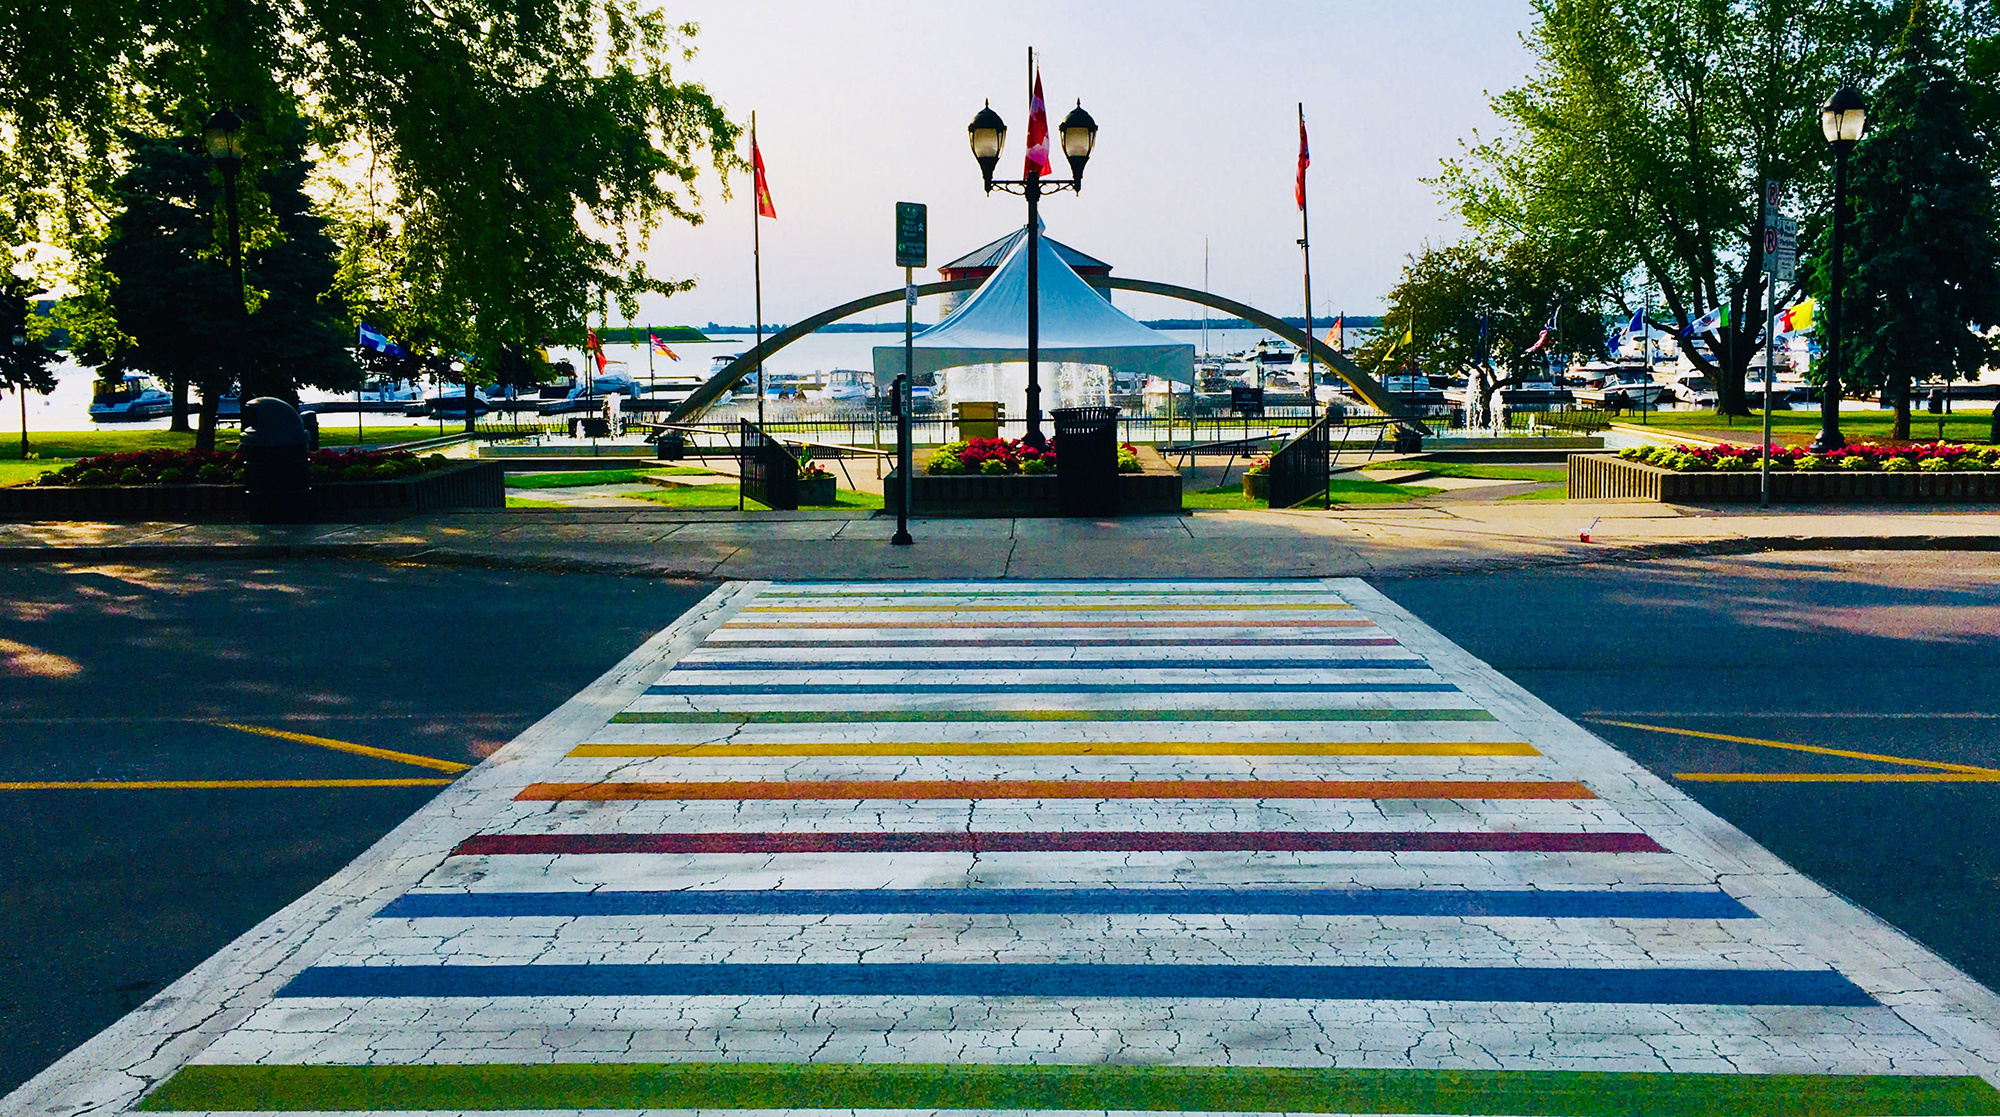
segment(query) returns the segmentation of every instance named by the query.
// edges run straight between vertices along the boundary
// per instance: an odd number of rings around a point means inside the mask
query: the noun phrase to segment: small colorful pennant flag
[[[655,334],[649,333],[649,338],[652,350],[656,354],[665,356],[677,361],[681,358],[672,350]]]
[[[1301,108],[1299,123],[1299,147],[1295,194],[1298,207],[1303,211],[1306,206],[1306,176],[1310,162],[1307,132]]]
[[[1534,344],[1524,351],[1523,356],[1529,355],[1542,350],[1552,344],[1557,334],[1557,327],[1559,308],[1553,310]]]
[[[752,141],[752,149],[754,177],[754,190],[756,198],[758,216],[775,219],[776,215],[767,181],[765,166],[753,132]]]
[[[1048,119],[1039,71],[1037,67],[1032,87],[1026,153],[1023,178],[1050,177],[1053,172],[1048,143]]]
[[[1799,333],[1813,328],[1815,304],[1814,299],[1808,298],[1784,311],[1778,318],[1778,328],[1780,333]]]

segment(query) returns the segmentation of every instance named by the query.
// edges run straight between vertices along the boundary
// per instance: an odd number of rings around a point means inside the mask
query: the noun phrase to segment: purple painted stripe
[[[1007,639],[932,640],[847,638],[823,641],[784,639],[710,639],[703,649],[764,648],[836,648],[855,647],[878,648],[1015,647],[1056,649],[1079,646],[1104,646],[1127,647],[1150,646],[1185,647],[1189,642],[1184,638],[1088,638],[1071,637],[1053,640]],[[1339,637],[1329,636],[1273,637],[1202,639],[1202,647],[1313,646],[1399,646],[1397,639],[1385,637]],[[1216,660],[1214,665],[1225,666],[1231,661]]]
[[[1666,852],[1649,835],[1633,832],[1364,832],[953,832],[742,833],[738,834],[676,833],[507,834],[476,835],[457,846],[456,855],[823,853],[912,853],[1249,851],[1266,852],[1464,852],[1641,853]]]

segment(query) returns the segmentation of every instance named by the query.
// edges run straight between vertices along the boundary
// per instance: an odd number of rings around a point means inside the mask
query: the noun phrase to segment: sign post
[[[1764,197],[1764,268],[1767,278],[1767,298],[1766,361],[1763,374],[1764,399],[1763,442],[1760,472],[1760,508],[1769,508],[1771,449],[1771,423],[1774,370],[1776,307],[1780,286],[1792,283],[1796,276],[1797,242],[1796,222],[1778,212],[1783,188],[1778,180],[1766,180]]]
[[[898,202],[896,206],[896,263],[905,269],[905,370],[894,391],[898,425],[898,471],[900,490],[897,529],[891,541],[893,545],[909,545],[914,542],[908,530],[908,520],[913,493],[913,459],[911,424],[913,373],[914,312],[917,300],[912,269],[927,266],[927,207],[922,203]]]

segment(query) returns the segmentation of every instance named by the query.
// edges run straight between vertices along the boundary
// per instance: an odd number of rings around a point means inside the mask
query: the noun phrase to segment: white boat
[[[172,396],[157,386],[150,378],[142,374],[128,373],[119,381],[98,380],[93,387],[93,396],[88,412],[93,422],[138,422],[171,415],[173,408]]]
[[[416,386],[409,381],[384,378],[377,378],[365,381],[357,393],[357,401],[361,406],[402,404],[418,399],[421,395]]]
[[[871,401],[874,395],[874,378],[872,373],[860,371],[835,369],[828,374],[824,391],[826,402],[837,404],[856,405]]]
[[[1684,372],[1674,375],[1668,386],[1668,391],[1674,399],[1681,403],[1700,408],[1711,408],[1717,405],[1718,396],[1712,383],[1703,372]]]

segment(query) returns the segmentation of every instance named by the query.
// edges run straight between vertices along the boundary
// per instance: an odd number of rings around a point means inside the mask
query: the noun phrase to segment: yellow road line
[[[1922,767],[1976,775],[2000,777],[2000,769],[1813,746],[1762,739],[1597,718],[1586,718],[1597,723],[1653,732],[1716,740],[1794,751],[1862,760]]]
[[[1527,742],[1065,742],[1047,743],[1008,741],[1000,742],[791,742],[764,744],[665,744],[587,743],[576,746],[567,755],[571,757],[753,757],[840,756],[1232,756],[1536,756],[1541,754]]]
[[[263,780],[204,780],[0,782],[0,791],[73,790],[233,790],[242,789],[407,787],[449,785],[454,780],[442,778],[404,778],[400,779],[285,779]]]
[[[448,772],[463,772],[473,767],[468,764],[311,735],[238,723],[214,722],[217,726],[251,734],[261,735],[329,749],[367,756]]]
[[[1920,773],[1675,773],[1675,779],[1694,782],[1787,783],[1868,783],[1987,782],[2000,783],[2000,770],[1988,773],[1931,772]]]

